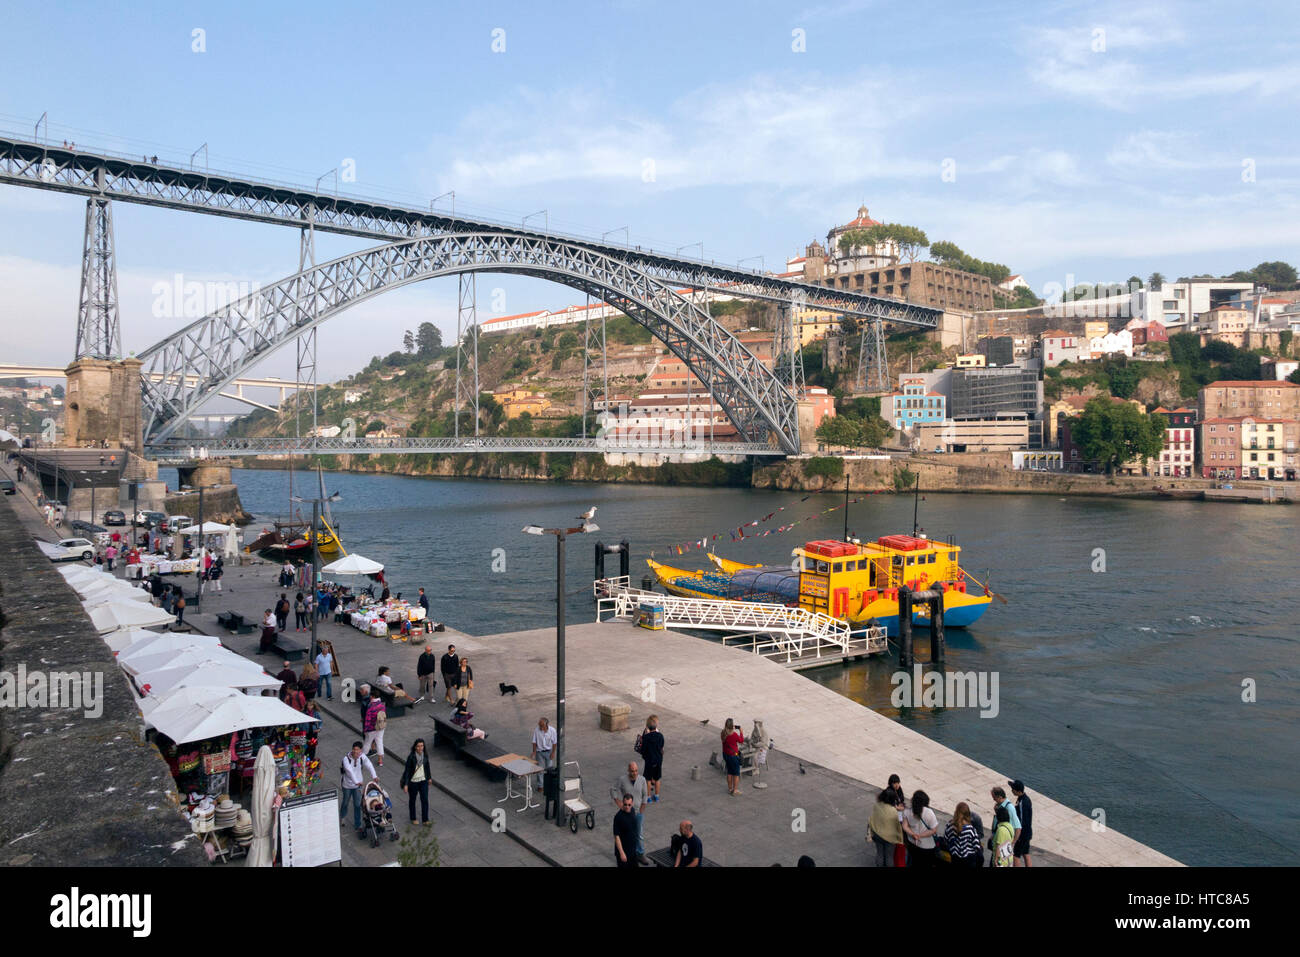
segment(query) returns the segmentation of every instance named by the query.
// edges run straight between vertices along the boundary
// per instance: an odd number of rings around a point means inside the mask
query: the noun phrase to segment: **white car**
[[[165,530],[171,533],[175,533],[194,524],[191,518],[186,515],[179,514],[167,516],[165,526]]]
[[[54,544],[37,540],[37,544],[46,555],[53,561],[83,560],[88,561],[93,560],[95,549],[94,544],[85,538],[65,538]]]

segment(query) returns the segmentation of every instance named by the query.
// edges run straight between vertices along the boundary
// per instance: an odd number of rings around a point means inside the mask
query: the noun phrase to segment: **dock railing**
[[[597,622],[612,619],[631,620],[642,603],[663,606],[665,626],[695,630],[726,632],[722,640],[723,645],[742,648],[790,667],[802,668],[885,651],[887,647],[885,629],[878,627],[854,630],[846,621],[803,608],[777,604],[674,596],[632,587],[626,576],[593,581],[593,593],[597,601]]]

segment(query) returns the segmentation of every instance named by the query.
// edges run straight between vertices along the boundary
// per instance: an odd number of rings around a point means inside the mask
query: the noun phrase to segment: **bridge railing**
[[[273,437],[219,439],[198,442],[172,443],[150,447],[150,457],[160,461],[187,461],[197,459],[269,455],[407,454],[566,452],[678,454],[775,456],[787,454],[782,448],[766,443],[683,442],[592,438],[483,436],[479,437],[402,437],[350,438],[334,437],[287,438]]]

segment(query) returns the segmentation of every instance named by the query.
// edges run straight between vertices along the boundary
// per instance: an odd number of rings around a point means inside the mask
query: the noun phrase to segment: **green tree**
[[[1157,457],[1163,447],[1166,423],[1162,417],[1141,412],[1130,402],[1117,402],[1099,396],[1089,401],[1081,415],[1071,420],[1071,434],[1085,461],[1094,462],[1103,467],[1111,475],[1118,466],[1135,459],[1141,461]]]
[[[1293,383],[1300,384],[1300,369],[1297,369],[1288,376],[1287,381]]]
[[[1279,261],[1261,263],[1250,273],[1254,282],[1267,286],[1271,290],[1286,290],[1295,288],[1297,284],[1297,272],[1295,268],[1287,263]]]
[[[1162,273],[1158,272],[1153,272],[1148,279],[1147,288],[1153,290],[1157,289],[1165,284],[1166,280]]]
[[[826,417],[816,429],[815,436],[821,442],[829,446],[855,448],[859,446],[861,442],[860,420],[847,416],[837,416]]]
[[[415,350],[415,338],[412,332],[409,329],[405,331],[403,338],[403,348],[406,353],[413,353]]]
[[[430,322],[422,322],[417,328],[415,339],[417,355],[423,358],[430,358],[442,348],[442,335],[439,329]]]

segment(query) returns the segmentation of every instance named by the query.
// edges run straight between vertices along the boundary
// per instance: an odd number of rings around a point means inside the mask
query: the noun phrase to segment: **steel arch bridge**
[[[789,453],[799,451],[797,398],[780,379],[698,304],[678,293],[668,282],[624,260],[573,240],[500,230],[450,233],[377,246],[298,272],[202,318],[141,353],[145,445],[155,447],[167,441],[187,419],[258,362],[339,313],[384,292],[427,279],[478,272],[504,272],[557,281],[620,309],[667,346],[708,389],[747,443],[775,443]]]

